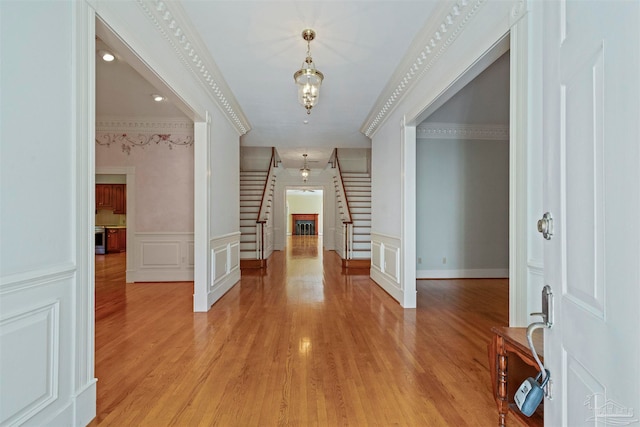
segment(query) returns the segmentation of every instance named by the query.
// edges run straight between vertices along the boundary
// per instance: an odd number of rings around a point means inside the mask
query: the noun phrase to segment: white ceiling
[[[309,153],[309,159],[325,164],[333,147],[370,147],[370,140],[359,131],[375,103],[418,33],[444,2],[425,0],[417,1],[397,0],[375,1],[261,1],[181,0],[186,17],[191,21],[221,72],[251,125],[251,130],[241,138],[241,144],[247,146],[276,146],[287,167],[301,167],[303,152]],[[149,95],[157,91],[131,68],[120,62],[107,63],[97,61],[97,101],[96,112],[100,116],[185,117],[182,113],[168,102],[154,103]],[[318,34],[310,46],[315,65],[325,76],[318,104],[308,116],[297,102],[293,73],[302,66],[306,51],[306,43],[300,35],[304,28],[313,28]]]

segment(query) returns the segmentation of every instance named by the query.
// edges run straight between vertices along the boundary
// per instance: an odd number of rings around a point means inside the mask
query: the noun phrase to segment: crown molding
[[[208,93],[225,114],[227,118],[236,129],[240,135],[246,134],[251,128],[241,108],[206,46],[197,33],[191,30],[193,26],[179,2],[172,2],[161,0],[136,0],[148,18],[172,47],[180,60],[196,77],[206,89]]]
[[[135,119],[119,117],[96,117],[96,133],[123,132],[153,133],[164,132],[169,132],[174,134],[193,135],[194,131],[194,125],[192,121],[188,119],[154,118],[135,118]]]
[[[416,139],[445,139],[468,140],[492,140],[509,141],[509,127],[506,125],[495,124],[487,125],[444,123],[426,123],[416,127]]]
[[[430,70],[472,19],[480,8],[488,0],[459,0],[450,2],[448,8],[440,15],[441,19],[434,21],[431,25],[427,24],[416,38],[408,52],[400,63],[391,79],[378,98],[367,118],[359,130],[366,136],[371,137],[389,114],[423,75]]]

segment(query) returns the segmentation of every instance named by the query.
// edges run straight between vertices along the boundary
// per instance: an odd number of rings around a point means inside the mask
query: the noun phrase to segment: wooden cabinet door
[[[114,214],[126,214],[126,185],[122,184],[113,184],[112,187],[112,195],[111,193],[113,210]]]
[[[126,250],[126,229],[120,229],[119,228],[118,233],[119,251],[121,252],[125,252]]]
[[[120,251],[119,230],[111,228],[107,228],[106,239],[107,237],[107,253],[115,253]]]
[[[111,184],[96,184],[96,209],[109,209],[113,207],[112,193],[113,189]]]

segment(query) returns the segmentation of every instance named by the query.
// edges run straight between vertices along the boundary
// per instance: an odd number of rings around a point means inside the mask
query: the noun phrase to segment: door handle
[[[553,235],[553,219],[550,213],[546,212],[543,216],[542,219],[538,220],[537,225],[538,230],[543,236],[546,240],[550,240]]]

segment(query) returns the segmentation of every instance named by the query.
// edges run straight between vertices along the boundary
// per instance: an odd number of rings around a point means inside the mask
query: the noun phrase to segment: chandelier
[[[302,37],[307,43],[307,48],[306,57],[302,65],[301,69],[294,73],[294,79],[298,88],[298,100],[302,106],[306,109],[308,115],[318,100],[320,87],[324,78],[323,74],[315,68],[310,52],[310,42],[314,39],[316,34],[314,30],[310,29],[305,29],[302,33]]]
[[[303,179],[303,182],[307,182],[308,177],[310,172],[310,170],[307,165],[307,154],[303,154],[304,162],[303,168],[301,170],[300,168],[301,175]]]

